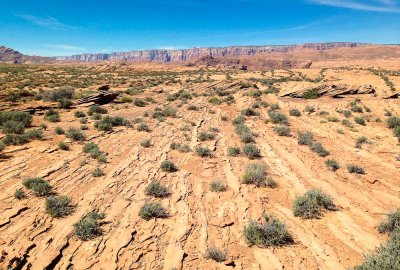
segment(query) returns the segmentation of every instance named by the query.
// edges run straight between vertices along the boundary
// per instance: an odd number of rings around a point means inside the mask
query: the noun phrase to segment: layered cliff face
[[[336,48],[345,47],[349,48],[356,47],[364,47],[370,44],[358,43],[336,42],[337,43],[311,43],[300,45],[274,46],[239,46],[215,48],[196,48],[180,50],[149,50],[141,51],[119,52],[107,54],[87,54],[68,56],[55,57],[56,60],[73,60],[90,62],[95,61],[112,60],[135,61],[169,62],[180,62],[199,58],[205,56],[219,57],[232,56],[249,56],[264,53],[281,52],[283,53],[293,51],[297,49],[313,49],[321,51]]]
[[[0,46],[0,62],[15,63],[21,63],[23,55],[17,51],[13,50],[9,48],[3,47],[5,46]]]

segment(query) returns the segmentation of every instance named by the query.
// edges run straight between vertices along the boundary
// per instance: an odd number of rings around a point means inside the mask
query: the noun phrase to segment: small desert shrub
[[[189,107],[188,105],[188,110],[197,111],[198,109],[198,107],[194,105],[190,105]]]
[[[77,128],[72,128],[72,127],[68,129],[66,133],[66,137],[71,139],[72,140],[77,141],[81,141],[85,140],[85,136],[83,132]]]
[[[353,164],[349,164],[348,166],[347,164],[347,169],[349,173],[360,174],[365,174],[365,170],[361,167],[357,165]]]
[[[210,184],[210,190],[214,192],[221,192],[226,191],[226,187],[225,184],[224,184],[220,181],[212,181]]]
[[[269,109],[270,107],[270,110],[274,111],[280,109],[280,108],[279,104],[275,103],[271,103],[273,104],[270,104]]]
[[[244,115],[240,115],[233,120],[233,124],[236,125],[244,124],[245,120],[246,122],[246,117]]]
[[[316,99],[320,97],[320,95],[316,89],[312,88],[307,90],[303,93],[302,98],[307,99]]]
[[[362,117],[355,117],[354,119],[355,123],[356,123],[360,125],[365,126],[366,124],[366,120]]]
[[[288,124],[288,120],[286,116],[283,114],[282,113],[270,110],[268,113],[268,115],[272,123],[277,124],[286,125]]]
[[[58,146],[59,148],[60,149],[66,151],[68,151],[70,148],[68,144],[64,142],[60,142]]]
[[[120,101],[124,103],[128,103],[132,102],[132,98],[128,96],[122,96],[120,99]]]
[[[137,98],[136,98],[133,103],[135,106],[142,107],[146,106],[147,104],[144,100]]]
[[[312,145],[313,141],[313,133],[311,131],[307,131],[305,132],[299,132],[298,135],[298,144],[301,145]]]
[[[25,129],[25,127],[23,123],[18,122],[11,120],[4,122],[2,126],[1,127],[3,133],[6,134],[23,134]]]
[[[239,147],[229,147],[227,151],[228,152],[228,156],[232,156],[234,157],[240,155],[241,151]]]
[[[177,109],[173,107],[169,106],[166,106],[162,111],[163,116],[168,117],[175,117],[176,115]]]
[[[91,115],[98,114],[106,114],[108,113],[107,109],[102,107],[99,105],[93,105],[89,107],[88,111],[88,115],[93,116]]]
[[[274,131],[280,136],[284,136],[289,137],[291,136],[290,129],[289,127],[285,126],[278,126],[274,128]]]
[[[166,186],[162,185],[158,182],[152,181],[145,189],[145,194],[149,196],[154,196],[152,197],[160,198],[167,197],[169,194],[168,190]]]
[[[176,165],[172,162],[168,160],[164,160],[161,164],[161,166],[160,166],[162,171],[167,172],[176,172],[178,169]]]
[[[357,148],[361,148],[362,145],[367,143],[369,142],[367,137],[366,136],[362,136],[358,138],[357,138],[355,146]]]
[[[79,122],[82,124],[87,124],[88,123],[88,119],[85,117],[81,117],[83,118],[80,118]]]
[[[149,139],[143,139],[140,144],[141,146],[147,148],[151,147],[151,140]]]
[[[339,169],[340,168],[340,164],[334,159],[329,159],[325,161],[326,166],[332,171],[335,171]]]
[[[72,108],[70,107],[74,104],[73,103],[70,99],[59,99],[58,102],[58,107],[62,109],[67,109]]]
[[[386,121],[387,125],[390,129],[394,129],[395,127],[399,127],[400,125],[400,117],[394,116],[390,116]]]
[[[97,129],[103,131],[111,131],[113,127],[118,126],[124,126],[131,127],[131,122],[126,119],[122,117],[112,117],[108,116],[104,117],[95,123],[94,126]]]
[[[31,125],[32,121],[32,117],[29,113],[25,112],[17,111],[0,111],[0,126],[3,126],[4,123],[8,121],[13,121],[19,123],[20,123],[25,127],[27,127]]]
[[[204,146],[197,146],[195,150],[197,155],[201,157],[208,157],[212,156],[212,152],[208,147]]]
[[[149,220],[153,218],[166,218],[169,216],[167,212],[163,206],[161,204],[157,203],[147,203],[140,209],[139,214],[139,216],[144,219],[147,220]]]
[[[345,119],[343,119],[341,123],[343,124],[341,125],[343,125],[350,128],[354,127],[354,126],[349,120]]]
[[[314,152],[316,152],[319,156],[324,157],[328,156],[330,154],[329,151],[327,151],[321,143],[317,142],[313,142],[310,146],[310,149]]]
[[[201,140],[201,142],[215,139],[215,134],[211,133],[204,132],[200,132],[197,137],[200,142]]]
[[[298,117],[302,115],[301,114],[300,110],[296,109],[292,109],[289,111],[289,115],[292,116]]]
[[[349,110],[345,110],[344,112],[343,110],[343,115],[347,118],[351,116],[352,114],[353,113]]]
[[[150,130],[149,126],[145,123],[141,123],[137,126],[137,130],[141,132],[143,131],[146,132],[150,132]]]
[[[56,127],[55,129],[55,133],[59,135],[61,135],[65,133],[64,129],[63,129],[60,127]]]
[[[358,113],[362,113],[363,111],[362,107],[361,107],[357,105],[353,104],[351,107],[351,111],[354,112]]]
[[[58,112],[53,109],[49,109],[49,110],[45,112],[45,114],[44,119],[50,122],[58,122],[60,121],[60,117]]]
[[[256,145],[252,143],[248,143],[244,145],[243,150],[244,155],[251,159],[259,158],[261,156],[260,151]]]
[[[92,171],[92,176],[95,177],[100,177],[104,175],[105,175],[102,169],[98,167],[96,168]]]
[[[262,164],[256,163],[250,163],[246,168],[245,172],[243,176],[242,181],[244,184],[253,184],[258,187],[266,186],[265,182],[267,173],[266,172],[266,166]]]
[[[387,233],[385,232],[391,233],[395,231],[400,229],[400,208],[397,209],[389,213],[386,218],[378,227],[378,231],[381,233]]]
[[[221,101],[216,97],[211,97],[208,101],[210,104],[217,105],[221,104]]]
[[[265,181],[265,186],[269,187],[270,188],[275,188],[277,187],[277,183],[276,182],[273,178],[268,176]]]
[[[62,86],[64,87],[59,87],[59,88],[50,92],[46,92],[45,95],[45,99],[55,102],[56,102],[62,99],[72,99],[74,95],[75,91],[74,88],[73,88],[69,86]]]
[[[261,247],[280,246],[293,243],[293,240],[289,233],[285,224],[280,221],[275,217],[271,215],[263,215],[264,223],[260,223],[254,220],[250,221],[244,229],[244,235],[247,243],[251,245],[255,245]]]
[[[100,233],[99,228],[100,227],[99,220],[104,219],[105,215],[101,213],[101,214],[97,212],[90,212],[82,219],[78,222],[73,225],[75,234],[80,240],[85,241],[86,241],[92,238],[96,235]]]
[[[249,116],[255,116],[259,115],[259,113],[253,109],[252,108],[248,108],[246,109],[241,112],[242,115]]]
[[[180,151],[178,152],[186,153],[191,151],[190,146],[186,144],[176,143],[178,142],[172,142],[170,146],[170,149]]]
[[[45,205],[46,213],[52,216],[53,217],[61,217],[66,216],[69,212],[69,205],[71,201],[71,198],[67,196],[50,196],[46,198],[46,199]]]
[[[28,189],[31,189],[37,197],[38,196],[46,196],[50,194],[52,188],[49,182],[45,181],[44,179],[39,177],[34,177],[36,178],[30,178],[26,179],[23,181],[23,185]]]
[[[340,120],[338,118],[334,116],[331,116],[326,119],[330,122],[337,122]]]
[[[312,113],[316,111],[315,107],[311,105],[307,105],[304,110],[305,112]]]
[[[222,262],[226,260],[226,256],[225,252],[220,251],[218,248],[214,247],[210,247],[208,248],[207,248],[205,256],[206,259],[211,259],[217,262]]]
[[[295,216],[302,217],[303,219],[307,219],[320,218],[322,214],[322,209],[331,210],[337,210],[330,196],[326,194],[319,190],[312,189],[307,191],[304,195],[296,198],[293,203],[293,211]]]
[[[25,194],[22,189],[16,189],[14,193],[14,197],[19,200],[21,200],[25,198]]]

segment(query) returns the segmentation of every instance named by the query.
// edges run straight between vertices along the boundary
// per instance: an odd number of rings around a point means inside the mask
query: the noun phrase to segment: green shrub
[[[400,117],[394,116],[389,116],[391,117],[387,118],[387,122],[386,120],[387,125],[390,129],[394,129],[395,127],[399,127],[400,125]]]
[[[257,146],[255,144],[251,143],[248,143],[244,145],[243,150],[244,155],[251,159],[255,159],[261,157],[261,153]]]
[[[201,157],[210,157],[212,156],[212,152],[208,147],[204,146],[197,146],[195,150],[197,155]]]
[[[233,120],[233,124],[236,125],[244,124],[246,120],[246,117],[244,115],[240,115]]]
[[[168,160],[164,160],[161,164],[161,166],[160,166],[162,171],[167,172],[176,172],[178,169],[176,165],[172,162]]]
[[[22,189],[16,189],[14,193],[14,197],[19,200],[21,200],[25,198],[26,197],[25,194]]]
[[[217,105],[221,104],[221,101],[216,97],[211,97],[208,101],[210,104]]]
[[[50,196],[46,198],[46,199],[45,205],[46,213],[52,216],[53,217],[61,217],[66,216],[69,212],[69,205],[71,201],[71,198],[67,196]]]
[[[140,209],[139,214],[139,216],[144,219],[147,220],[149,220],[153,218],[166,218],[169,216],[167,212],[161,204],[157,203],[147,203]]]
[[[60,142],[58,145],[59,149],[66,151],[68,151],[70,148],[68,144],[64,142]]]
[[[27,127],[31,125],[32,121],[32,117],[29,113],[25,112],[17,111],[11,111],[7,112],[3,111],[0,111],[0,126],[3,126],[4,123],[8,121],[13,121],[21,124],[25,127]]]
[[[140,144],[141,146],[147,148],[151,147],[151,140],[149,139],[143,139]]]
[[[311,105],[307,105],[304,110],[306,112],[310,113],[314,113],[316,111],[315,107]]]
[[[72,108],[70,107],[74,104],[73,103],[70,99],[59,99],[58,102],[58,107],[62,109],[67,109]]]
[[[106,215],[95,212],[90,212],[82,219],[78,222],[73,225],[75,234],[80,240],[85,241],[89,240],[95,236],[100,233],[99,228],[100,227],[99,220],[104,219]]]
[[[271,122],[275,124],[287,125],[288,124],[288,120],[286,116],[283,114],[282,113],[270,110],[269,112],[268,110],[268,114]]]
[[[270,104],[269,108],[271,109],[269,110],[273,110],[272,111],[280,109],[280,108],[279,104],[275,103],[271,103],[273,104]]]
[[[106,116],[101,119],[102,120],[97,121],[94,125],[95,128],[101,131],[110,131],[116,126],[125,126],[130,127],[131,125],[130,121],[122,117],[114,117]]]
[[[266,181],[266,166],[262,164],[256,163],[252,163],[247,166],[244,174],[243,177],[242,183],[247,184],[253,184],[258,187],[266,186],[265,179]]]
[[[176,115],[177,109],[175,108],[170,106],[166,106],[163,110],[162,112],[163,116],[168,117],[175,117]]]
[[[259,114],[258,112],[251,108],[248,108],[244,110],[240,113],[243,115],[248,116],[258,116]]]
[[[363,111],[362,107],[359,106],[354,104],[354,105],[351,106],[351,111],[354,112],[358,113],[362,113]]]
[[[313,189],[307,191],[304,195],[296,198],[293,203],[293,209],[294,215],[298,217],[302,217],[303,219],[307,219],[320,218],[322,214],[322,209],[331,210],[336,210],[336,207],[333,202],[331,196],[327,195],[321,191]]]
[[[337,122],[340,120],[338,118],[334,116],[331,116],[326,119],[330,122]]]
[[[239,147],[229,147],[227,151],[228,152],[228,156],[232,156],[234,157],[240,155],[241,151]]]
[[[59,122],[60,120],[60,116],[58,112],[53,109],[49,109],[49,110],[45,112],[45,114],[44,119],[50,122]]]
[[[395,230],[397,231],[393,232],[387,242],[381,245],[375,252],[370,255],[366,256],[364,262],[360,265],[355,267],[354,270],[389,270],[400,269],[400,259],[399,261],[400,253],[400,230]]]
[[[75,92],[74,88],[73,88],[69,86],[62,86],[64,87],[60,87],[56,90],[54,90],[50,92],[46,92],[45,95],[45,99],[47,99],[51,101],[56,102],[61,99],[72,99],[74,95]]]
[[[314,152],[316,152],[319,156],[324,157],[328,156],[330,154],[329,151],[326,150],[321,143],[317,142],[314,142],[310,145],[310,149]]]
[[[149,127],[146,123],[141,123],[137,126],[137,130],[140,131],[150,132],[151,131]]]
[[[212,181],[210,184],[210,190],[214,192],[221,192],[226,191],[226,185],[224,184],[220,181]]]
[[[100,177],[105,175],[105,174],[101,168],[98,167],[94,169],[92,173],[92,176],[95,177]]]
[[[341,124],[347,127],[352,128],[355,126],[348,120],[346,119],[343,119],[341,123],[343,123]]]
[[[349,173],[360,174],[365,174],[365,170],[361,167],[357,165],[353,164],[349,164],[348,166],[347,164],[347,169]]]
[[[301,145],[312,145],[313,141],[313,133],[311,131],[307,131],[305,132],[299,132],[298,135],[298,144]]]
[[[85,136],[83,132],[77,128],[70,127],[67,131],[66,133],[66,137],[74,141],[81,141],[85,140]]]
[[[59,135],[61,135],[65,133],[64,129],[63,129],[60,127],[56,127],[55,129],[55,133]]]
[[[161,198],[169,196],[169,194],[168,190],[166,186],[162,185],[158,182],[152,181],[145,189],[145,194],[149,196],[152,196],[157,198]]]
[[[278,127],[274,127],[274,132],[275,132],[280,136],[284,136],[289,137],[291,136],[290,129],[289,127],[285,126],[276,126]]]
[[[352,114],[353,113],[349,110],[345,110],[344,112],[343,110],[343,115],[347,118],[351,116]]]
[[[247,243],[251,245],[255,245],[261,247],[277,246],[281,246],[293,243],[293,239],[289,233],[285,224],[280,221],[275,217],[271,215],[263,215],[264,223],[260,223],[254,220],[250,221],[244,229],[244,235]]]
[[[307,90],[303,93],[302,98],[307,99],[316,99],[320,97],[320,95],[316,88],[312,88]]]
[[[355,123],[356,123],[360,125],[365,126],[366,124],[366,120],[362,117],[355,117],[354,119]]]
[[[357,138],[355,146],[357,148],[361,148],[362,144],[368,143],[369,142],[367,137],[366,136],[362,136],[358,138]]]
[[[208,247],[206,251],[205,258],[207,259],[211,259],[217,262],[222,262],[226,260],[226,256],[225,252],[220,251],[218,248],[214,247]]]
[[[23,134],[25,129],[25,127],[23,123],[18,122],[11,120],[4,122],[2,126],[1,127],[3,133],[6,134]]]
[[[108,113],[107,109],[102,107],[99,105],[93,105],[89,107],[88,111],[88,115],[90,115],[90,116],[94,114],[106,114]]]
[[[194,105],[189,105],[191,106],[188,106],[187,110],[188,108],[188,110],[197,111],[198,109],[198,107]]]
[[[201,142],[215,139],[215,134],[211,133],[204,132],[200,132],[197,137],[200,142],[201,140]]]
[[[78,118],[82,118],[86,116],[85,112],[81,111],[76,111],[74,114],[75,117]]]
[[[296,109],[292,109],[289,111],[289,115],[292,116],[298,117],[302,115],[301,114],[300,110]]]
[[[170,146],[170,149],[173,150],[178,150],[179,152],[186,153],[191,151],[190,148],[190,146],[186,144],[176,143],[178,142],[172,142]]]
[[[34,177],[36,178],[30,178],[26,179],[23,181],[23,185],[28,189],[31,189],[37,197],[38,196],[46,196],[50,194],[52,188],[49,182],[45,181],[44,179],[39,177]]]
[[[134,103],[135,106],[140,107],[145,107],[147,104],[144,100],[136,98],[133,103]]]
[[[378,230],[381,233],[387,233],[385,232],[391,233],[397,230],[400,231],[400,208],[397,209],[389,213],[384,221],[379,225]]]
[[[332,171],[335,171],[339,169],[340,168],[340,164],[334,159],[329,159],[325,161],[326,166]]]

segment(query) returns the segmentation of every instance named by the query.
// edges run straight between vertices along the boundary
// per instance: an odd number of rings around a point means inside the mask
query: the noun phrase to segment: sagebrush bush
[[[331,153],[325,149],[321,143],[317,142],[313,142],[310,146],[310,149],[314,152],[316,152],[319,156],[324,157],[328,156]]]
[[[58,102],[58,107],[62,109],[67,109],[72,108],[70,107],[74,104],[73,103],[70,99],[68,99],[62,98],[64,99],[59,99]]]
[[[395,127],[399,127],[400,125],[400,117],[395,116],[391,116],[389,117],[388,117],[386,121],[387,125],[390,129],[394,129]]]
[[[212,155],[212,151],[206,146],[197,146],[195,150],[197,155],[201,157],[211,157]]]
[[[16,189],[14,193],[14,197],[19,200],[21,200],[25,198],[26,197],[24,191],[21,189]]]
[[[280,126],[274,127],[274,132],[278,134],[280,136],[284,136],[289,137],[291,136],[290,129],[289,127],[285,126],[281,125],[283,126]]]
[[[45,206],[46,212],[46,213],[52,216],[53,217],[61,217],[66,216],[69,212],[69,207],[71,200],[71,198],[67,196],[50,196],[46,198]]]
[[[100,233],[99,226],[100,228],[99,220],[104,219],[105,215],[102,213],[94,212],[90,212],[83,218],[78,222],[73,225],[75,234],[80,240],[85,241],[89,240]]]
[[[108,113],[107,109],[102,107],[99,105],[93,105],[89,107],[88,111],[88,115],[91,115],[89,116],[96,114],[106,114]]]
[[[298,144],[301,145],[312,145],[313,141],[313,133],[311,131],[307,131],[305,132],[299,132],[298,135]]]
[[[78,118],[82,118],[86,116],[85,112],[81,111],[76,111],[74,114],[75,117]]]
[[[49,110],[45,112],[45,114],[44,119],[50,122],[58,122],[60,121],[60,117],[59,112],[58,112],[53,109],[49,109]]]
[[[101,168],[98,167],[96,168],[92,171],[92,176],[95,177],[100,177],[105,175],[105,174]]]
[[[149,220],[153,218],[166,218],[169,216],[168,213],[162,205],[158,203],[147,203],[140,209],[139,214],[139,216],[144,219],[147,220]]]
[[[180,152],[185,153],[190,152],[191,150],[189,145],[175,142],[172,142],[170,145],[170,149],[172,150],[176,150]]]
[[[264,223],[260,223],[254,220],[250,221],[244,229],[244,234],[246,241],[249,245],[255,245],[261,247],[277,246],[281,246],[293,243],[293,239],[289,233],[285,224],[280,221],[275,217],[271,215],[263,215]]]
[[[159,182],[153,181],[145,188],[145,194],[149,196],[152,196],[158,198],[163,198],[169,196],[169,192],[166,186],[160,184]]]
[[[58,145],[59,149],[66,151],[68,151],[70,148],[68,144],[64,142],[60,142]]]
[[[143,139],[140,144],[141,146],[147,148],[151,147],[151,139]]]
[[[32,121],[32,115],[26,112],[16,111],[0,111],[0,126],[3,126],[4,123],[8,121],[13,121],[21,124],[25,127],[29,127],[31,125]]]
[[[400,208],[397,209],[389,213],[384,221],[380,223],[380,224],[378,227],[378,231],[381,233],[391,233],[395,231],[396,230],[400,230]]]
[[[137,130],[140,131],[149,132],[151,131],[149,126],[145,123],[141,123],[137,126]]]
[[[241,151],[239,147],[229,147],[227,151],[229,157],[230,156],[234,157],[240,155]]]
[[[361,166],[353,164],[349,164],[348,166],[347,164],[347,169],[349,173],[360,174],[365,174],[365,171]]]
[[[307,191],[304,195],[296,198],[293,203],[293,208],[294,216],[302,217],[303,219],[307,219],[320,218],[322,214],[322,209],[331,210],[336,210],[336,207],[331,197],[319,190],[312,189]]]
[[[116,126],[124,126],[131,127],[131,122],[126,119],[122,117],[114,117],[106,116],[104,117],[96,122],[95,121],[94,127],[99,130],[102,131],[110,131]]]
[[[262,164],[256,163],[252,163],[247,166],[244,174],[242,178],[242,182],[245,184],[253,184],[258,187],[266,186],[265,182],[267,173],[266,172],[266,166]]]
[[[288,124],[288,120],[286,116],[282,113],[271,110],[269,112],[268,110],[268,115],[271,122],[275,124],[287,125]]]
[[[38,196],[46,196],[50,194],[52,189],[52,187],[49,182],[45,181],[43,178],[37,177],[32,178],[24,179],[23,184],[27,189],[31,189],[37,197]]]
[[[178,169],[176,165],[171,161],[167,160],[165,160],[161,163],[161,167],[160,165],[162,171],[167,172],[176,172]]]
[[[340,168],[340,164],[334,159],[329,159],[325,161],[326,166],[332,171],[335,171],[339,169]]]
[[[74,95],[75,91],[74,88],[73,88],[69,86],[62,86],[55,90],[50,91],[45,93],[45,99],[49,100],[53,102],[57,102],[58,100],[65,99],[72,99]]]
[[[144,100],[137,98],[136,98],[133,103],[135,106],[141,107],[145,107],[147,104]]]
[[[355,117],[354,119],[355,123],[356,123],[360,125],[365,126],[366,124],[366,120],[362,117]]]
[[[70,127],[67,131],[65,135],[66,135],[66,137],[74,141],[83,141],[85,140],[85,136],[83,132],[80,129],[76,128]]]
[[[1,127],[3,133],[6,134],[23,134],[25,130],[25,127],[23,123],[18,122],[11,120],[4,122]]]
[[[201,142],[215,139],[215,134],[211,133],[204,132],[200,132],[197,137],[200,142],[201,140]]]
[[[358,138],[357,138],[355,146],[357,148],[361,148],[362,145],[367,143],[369,142],[367,137],[366,136],[362,136]]]
[[[226,260],[226,253],[213,246],[214,247],[208,247],[206,251],[205,258],[207,259],[211,259],[217,262],[222,262]]]
[[[248,109],[242,110],[241,114],[247,116],[258,116],[259,114],[258,112],[251,108],[246,108]]]
[[[248,143],[244,145],[243,150],[243,154],[247,156],[248,158],[253,159],[260,158],[261,156],[261,152],[257,146],[255,144],[251,143]]]
[[[292,109],[289,111],[289,115],[292,116],[298,117],[302,115],[301,114],[300,110],[296,109]]]
[[[65,133],[64,129],[63,129],[60,127],[56,127],[55,129],[55,133],[59,135],[61,135]]]
[[[210,184],[210,190],[214,192],[221,192],[226,191],[226,185],[220,181],[212,181]]]

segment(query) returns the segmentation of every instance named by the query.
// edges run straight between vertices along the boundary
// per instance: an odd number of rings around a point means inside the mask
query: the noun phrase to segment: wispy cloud
[[[27,14],[23,14],[21,15],[15,15],[18,17],[34,24],[39,26],[44,27],[55,30],[59,30],[74,29],[75,27],[65,24],[59,21],[53,17],[48,16],[46,17],[39,17]]]
[[[62,44],[56,44],[54,45],[44,45],[44,47],[52,49],[56,49],[66,51],[70,51],[81,52],[86,51],[86,48],[79,47],[77,46]]]
[[[398,1],[394,0],[350,0],[309,0],[307,1],[316,4],[330,6],[350,9],[366,11],[383,12],[387,12],[398,13],[400,12],[400,8],[398,4]]]

